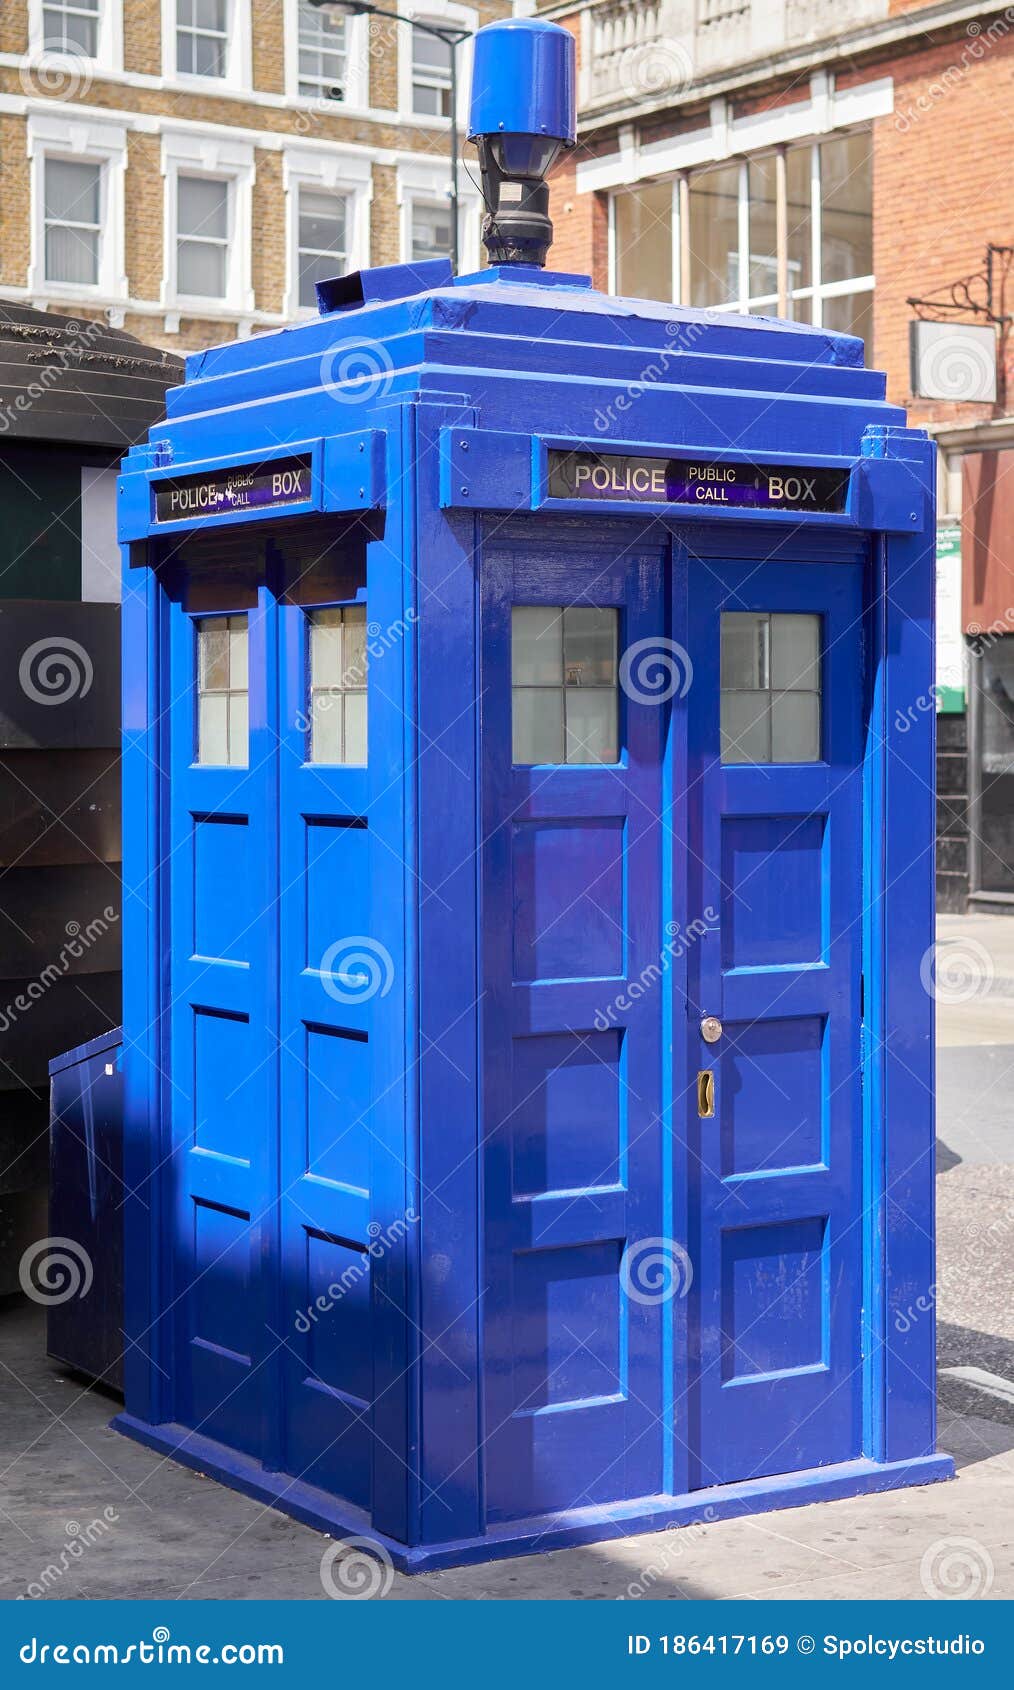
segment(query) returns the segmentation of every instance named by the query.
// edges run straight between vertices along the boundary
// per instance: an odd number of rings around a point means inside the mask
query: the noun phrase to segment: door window
[[[516,765],[615,763],[618,757],[617,651],[619,613],[614,609],[558,605],[554,606],[514,606],[512,612],[512,663],[513,761]]]
[[[197,760],[199,764],[242,767],[248,765],[248,620],[246,614],[201,618],[197,620],[197,669],[198,679]]]
[[[309,611],[309,694],[310,742],[309,761],[320,764],[366,766],[367,758],[367,629],[365,604]]]
[[[799,763],[821,759],[820,615],[811,614],[750,612],[723,612],[721,618],[721,759],[728,764]]]

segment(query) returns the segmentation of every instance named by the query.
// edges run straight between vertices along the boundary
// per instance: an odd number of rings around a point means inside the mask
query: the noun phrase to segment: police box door
[[[862,1380],[860,1330],[862,1299],[861,1136],[862,751],[864,711],[862,566],[854,549],[839,562],[783,561],[785,547],[768,561],[725,562],[716,551],[690,559],[687,639],[694,671],[687,697],[690,910],[712,908],[717,918],[691,954],[688,1009],[690,1071],[699,1075],[688,1109],[689,1252],[694,1266],[688,1430],[692,1489],[846,1461],[861,1451]]]

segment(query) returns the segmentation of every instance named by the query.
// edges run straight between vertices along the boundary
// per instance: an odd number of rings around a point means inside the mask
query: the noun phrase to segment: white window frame
[[[162,63],[164,80],[189,89],[201,90],[210,94],[217,89],[248,91],[252,89],[252,49],[251,0],[227,0],[228,45],[225,72],[223,77],[211,77],[180,71],[177,62],[177,22],[178,0],[162,0]]]
[[[287,254],[284,314],[290,318],[309,318],[315,314],[313,309],[299,305],[299,198],[301,189],[342,194],[347,202],[346,268],[348,273],[368,267],[370,259],[370,210],[373,189],[372,160],[368,154],[344,152],[337,145],[323,149],[286,147],[283,154],[283,184],[286,200]]]
[[[164,180],[164,270],[160,300],[168,313],[209,318],[253,317],[254,293],[252,282],[252,192],[255,176],[255,156],[252,144],[222,136],[203,136],[195,132],[169,131],[163,134],[162,169]],[[180,293],[178,286],[178,179],[180,175],[227,182],[229,193],[229,231],[227,253],[226,295],[220,299]]]
[[[92,301],[121,310],[128,297],[124,235],[124,186],[127,163],[127,132],[122,125],[97,118],[94,108],[88,108],[87,117],[80,118],[63,115],[67,108],[57,108],[51,113],[31,113],[27,124],[27,150],[31,172],[31,247],[27,289],[36,302]],[[45,160],[51,158],[101,166],[98,280],[95,284],[51,282],[45,276]]]
[[[283,0],[285,83],[287,99],[303,109],[332,113],[363,112],[369,110],[369,17],[365,15],[346,15],[346,67],[345,98],[339,102],[299,93],[298,0]]]
[[[409,21],[398,27],[398,108],[401,119],[422,127],[450,129],[450,118],[420,114],[413,112],[413,62],[411,31],[407,24],[416,19],[437,25],[474,31],[478,28],[479,18],[475,10],[454,0],[400,0],[396,8],[400,17]],[[458,125],[467,123],[472,56],[472,42],[466,41],[457,48],[458,62]]]
[[[399,210],[401,262],[411,263],[412,241],[412,211],[415,201],[444,205],[448,202],[450,186],[450,159],[435,159],[430,156],[415,156],[400,159],[397,169],[397,197]],[[478,270],[480,263],[481,229],[481,197],[459,166],[459,270],[463,275]]]
[[[844,138],[853,132],[870,132],[866,124],[849,127],[843,126],[789,143],[793,147],[807,146],[810,150],[811,281],[806,287],[789,290],[789,299],[809,308],[809,315],[793,320],[822,327],[824,302],[836,297],[872,292],[876,281],[872,273],[826,284],[821,281],[821,189],[819,151],[822,142]],[[738,298],[706,309],[723,314],[753,314],[765,311],[777,314],[778,294],[749,295],[749,162],[771,155],[776,149],[765,147],[734,159],[726,157],[705,161],[684,174],[688,182],[715,167],[732,166],[738,170]],[[679,256],[682,252],[681,203],[677,177],[673,179],[672,218],[673,280],[674,303],[689,305],[692,278],[682,276]],[[626,188],[615,189],[609,196],[609,289],[615,293],[618,286],[618,256],[615,249],[616,201]],[[633,181],[629,186],[635,188],[645,184]]]
[[[75,61],[93,70],[123,71],[123,0],[100,0],[97,51],[92,57],[44,47],[43,0],[28,0],[28,54],[30,63],[37,64],[44,59]]]

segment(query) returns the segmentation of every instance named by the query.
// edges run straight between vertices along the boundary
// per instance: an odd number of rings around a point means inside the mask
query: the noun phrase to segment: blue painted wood
[[[603,297],[578,278],[494,270],[473,278],[391,277],[320,321],[194,355],[164,421],[125,463],[125,976],[127,1407],[120,1428],[324,1529],[372,1534],[409,1569],[503,1554],[948,1475],[933,1449],[931,1318],[905,1329],[905,1310],[932,1285],[932,1005],[915,981],[931,935],[932,713],[900,735],[894,716],[932,685],[932,523],[903,525],[932,506],[931,447],[909,430],[847,336]],[[625,693],[618,764],[517,769],[510,763],[510,604],[605,603],[621,610],[622,646],[675,641],[695,673],[660,706]],[[851,465],[847,510],[800,520],[639,509],[536,509],[547,441]],[[717,766],[719,610],[732,602],[820,613],[826,625],[826,763],[786,770]],[[371,633],[368,767],[321,770],[306,764],[306,607],[364,594]],[[239,464],[321,441],[313,517],[275,513],[250,527],[214,518],[167,536],[151,527],[150,476]],[[193,616],[244,609],[252,625],[251,764],[245,772],[194,766]],[[738,1027],[732,1059],[718,1055],[718,1120],[696,1117],[700,1012],[716,1011]],[[348,938],[369,941],[378,989],[351,1001],[329,989],[325,954]],[[653,1245],[694,1275],[688,1295],[631,1296],[630,1267]],[[253,600],[242,584],[263,558]]]
[[[696,1278],[691,1437],[694,1488],[853,1459],[862,1453],[860,1347],[862,1207],[860,989],[862,957],[863,582],[859,565],[765,563],[757,560],[691,571],[689,645],[696,662],[688,702],[692,799],[690,849],[700,904],[719,916],[694,949],[688,1031],[696,1067],[715,1071],[715,1116],[692,1124]],[[821,761],[751,765],[722,761],[719,731],[721,616],[749,610],[819,614],[821,621]],[[717,1016],[724,1030],[715,1045],[702,1040],[699,1022]]]

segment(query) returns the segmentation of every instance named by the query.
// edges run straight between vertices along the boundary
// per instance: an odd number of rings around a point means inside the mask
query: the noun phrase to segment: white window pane
[[[344,762],[348,765],[365,766],[367,762],[367,695],[365,691],[344,694]]]
[[[514,687],[513,692],[513,762],[520,765],[564,762],[564,696],[562,688]]]
[[[340,684],[342,632],[340,611],[326,610],[313,613],[310,623],[310,683],[312,688],[336,687]]]
[[[772,730],[771,757],[772,762],[791,763],[817,761],[820,757],[820,696],[813,692],[787,692],[773,697],[771,707]]]
[[[769,616],[765,613],[724,612],[721,617],[721,685],[723,689],[766,688],[769,684]]]
[[[225,239],[228,234],[228,184],[223,181],[209,180],[181,175],[178,179],[177,221],[179,235],[184,236],[199,236],[211,239]]]
[[[47,280],[67,283],[94,286],[98,281],[98,233],[91,231],[51,227],[46,230],[45,253],[45,272]]]
[[[181,240],[178,249],[178,290],[181,294],[212,298],[224,298],[226,293],[225,280],[225,252],[223,248],[213,245]]]
[[[226,765],[229,761],[229,744],[228,727],[229,705],[228,695],[223,692],[202,695],[199,701],[198,736],[198,761],[203,764]]]
[[[725,763],[768,763],[771,759],[770,694],[765,691],[723,691],[721,697],[721,760]]]
[[[199,685],[202,691],[228,689],[230,672],[228,619],[220,617],[204,620],[198,624],[199,676]]]
[[[248,632],[247,619],[243,617],[229,617],[228,623],[229,665],[229,685],[231,689],[246,689],[248,685]]]
[[[244,692],[233,692],[228,695],[229,701],[229,763],[233,766],[245,766],[248,762],[248,695]]]
[[[564,661],[565,678],[567,686],[614,685],[616,680],[616,649],[618,626],[618,614],[615,610],[579,606],[565,608],[563,617]]]
[[[366,619],[365,606],[350,606],[344,613],[342,665],[342,684],[348,689],[361,688],[365,686],[368,661],[366,646]]]
[[[566,759],[568,763],[614,763],[617,759],[617,697],[614,688],[593,689],[569,686],[566,691]]]
[[[43,10],[43,45],[45,50],[80,54],[87,57],[95,57],[97,53],[99,0],[74,0],[73,4],[46,5]]]
[[[771,618],[771,685],[775,690],[800,689],[816,691],[819,687],[819,658],[820,616],[807,614],[774,614]]]
[[[47,219],[78,224],[98,224],[100,220],[100,193],[101,165],[48,158],[45,167],[45,215]]]
[[[335,692],[313,692],[311,699],[311,737],[310,760],[315,763],[336,765],[341,763],[342,700],[341,693]]]
[[[446,256],[450,252],[451,236],[451,217],[449,208],[415,204],[412,209],[411,234],[412,258],[417,261]]]
[[[563,614],[560,606],[515,606],[512,610],[512,681],[515,686],[536,685],[560,685],[563,680]]]

